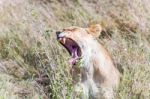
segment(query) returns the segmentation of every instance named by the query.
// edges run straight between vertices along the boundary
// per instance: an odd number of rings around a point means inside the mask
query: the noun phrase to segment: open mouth
[[[71,56],[71,60],[70,58],[69,62],[71,65],[76,65],[76,64],[80,58],[81,56],[81,50],[78,44],[73,40],[69,38],[64,37],[61,37],[57,38],[60,43],[65,47]]]

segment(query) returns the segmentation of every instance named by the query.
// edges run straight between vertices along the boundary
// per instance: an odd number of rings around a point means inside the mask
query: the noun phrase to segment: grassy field
[[[90,23],[98,23],[102,25],[103,31],[100,36],[99,40],[111,54],[115,64],[118,68],[122,75],[121,82],[117,91],[116,99],[150,99],[150,30],[150,4],[149,0],[103,0],[6,0],[0,0],[0,99],[70,99],[72,95],[72,89],[71,77],[69,73],[69,68],[68,61],[69,55],[65,49],[56,41],[55,31],[70,26],[74,25],[78,26],[85,27]]]

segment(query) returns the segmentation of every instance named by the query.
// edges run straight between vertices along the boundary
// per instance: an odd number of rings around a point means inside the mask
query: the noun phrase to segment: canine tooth
[[[77,50],[75,50],[75,57],[78,57],[77,52]]]
[[[63,38],[63,42],[65,45],[66,39],[66,38]]]
[[[59,41],[63,40],[61,39],[63,38],[59,38]]]
[[[74,55],[73,51],[71,54],[72,58]]]

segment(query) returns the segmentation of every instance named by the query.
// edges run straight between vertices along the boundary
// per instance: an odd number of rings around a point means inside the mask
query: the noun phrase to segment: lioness
[[[117,69],[114,65],[112,60],[109,54],[105,49],[95,38],[99,36],[102,29],[100,25],[98,24],[94,25],[92,25],[87,28],[84,28],[73,26],[66,28],[61,31],[57,31],[56,33],[58,41],[65,47],[70,54],[71,55],[71,59],[69,61],[72,66],[71,72],[73,77],[75,88],[75,90],[79,88],[81,88],[83,91],[82,99],[87,99],[90,97],[92,97],[92,99],[98,99],[102,98],[102,97],[106,99],[110,99],[114,98],[114,88],[116,88],[118,86],[120,77],[119,71]],[[79,68],[76,67],[76,63],[80,60],[81,63]],[[80,81],[76,79],[78,76],[78,74],[81,74],[81,79]]]

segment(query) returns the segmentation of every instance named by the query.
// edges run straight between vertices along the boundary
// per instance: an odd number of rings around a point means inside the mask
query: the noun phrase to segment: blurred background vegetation
[[[99,38],[99,40],[108,50],[112,57],[116,66],[117,66],[121,73],[122,74],[121,81],[119,88],[116,92],[117,92],[116,99],[150,99],[150,30],[150,4],[149,0],[0,0],[0,99],[70,99],[72,95],[72,87],[71,78],[69,73],[69,69],[68,60],[69,56],[66,50],[60,46],[60,45],[56,40],[55,31],[66,27],[74,25],[82,27],[86,27],[90,23],[98,23],[102,25],[103,31]]]

